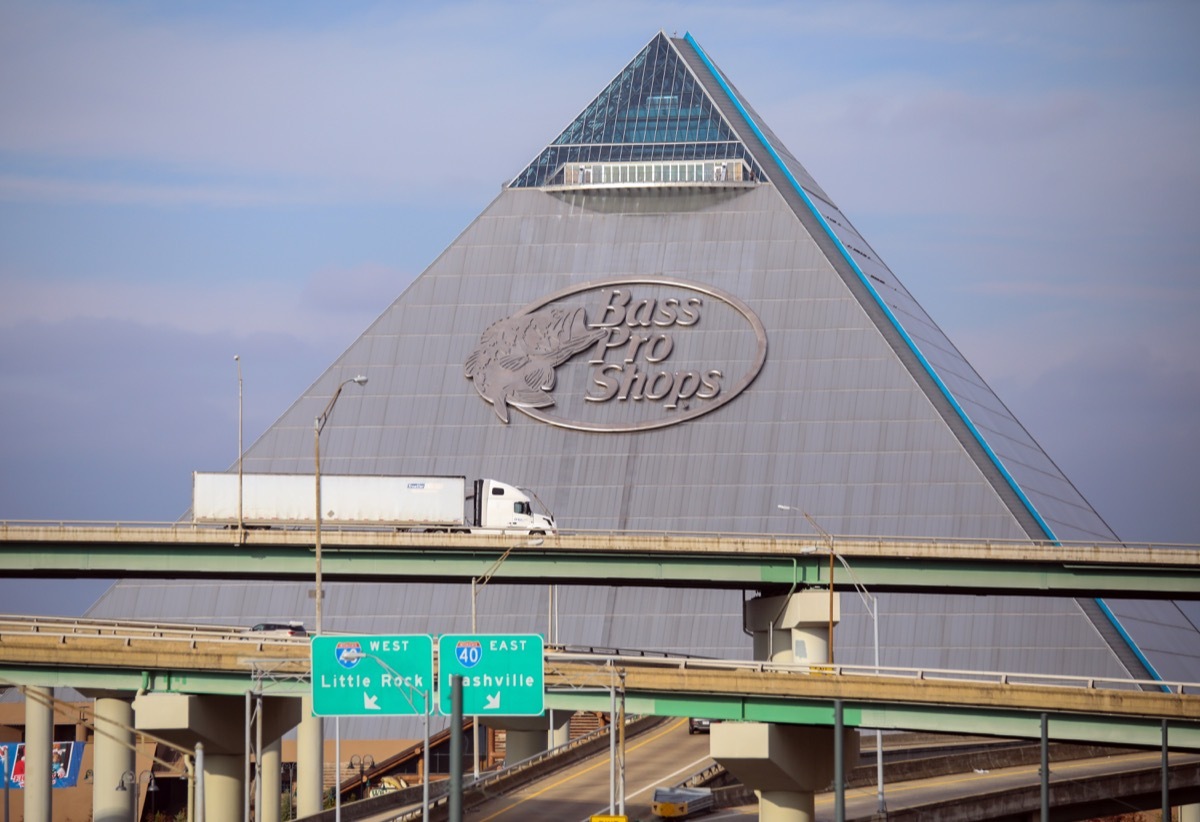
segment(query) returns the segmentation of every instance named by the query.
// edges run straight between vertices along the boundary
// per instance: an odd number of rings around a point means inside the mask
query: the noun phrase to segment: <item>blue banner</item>
[[[52,788],[66,788],[75,787],[78,783],[80,764],[83,755],[84,743],[72,742],[53,742],[52,747],[52,760],[50,764],[52,775]],[[0,743],[0,788],[24,789],[26,774],[25,743]]]

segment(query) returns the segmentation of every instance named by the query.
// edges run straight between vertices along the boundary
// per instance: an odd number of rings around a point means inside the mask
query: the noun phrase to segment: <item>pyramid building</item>
[[[321,437],[323,473],[490,476],[534,491],[565,530],[791,534],[823,530],[838,535],[1030,540],[1109,542],[1118,538],[951,343],[847,218],[692,38],[657,34],[244,455],[245,471],[310,472],[313,421],[343,381],[364,373],[369,383],[344,392]],[[1031,597],[881,595],[881,664],[1200,681],[1200,635],[1174,604]],[[561,644],[664,650],[743,659],[750,655],[739,592],[563,587],[549,611],[550,590],[493,583],[479,599],[486,631],[553,631]],[[234,622],[305,616],[313,609],[307,585],[154,583],[120,582],[91,613]],[[325,615],[326,630],[441,634],[469,629],[470,590],[450,585],[332,584]],[[837,637],[839,661],[866,663],[872,651],[870,617],[847,596]]]

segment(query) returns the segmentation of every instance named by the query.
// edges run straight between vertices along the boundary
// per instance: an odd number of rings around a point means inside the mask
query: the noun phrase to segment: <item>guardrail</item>
[[[954,538],[941,536],[822,535],[798,533],[700,531],[677,531],[593,529],[569,529],[544,538],[548,541],[574,537],[585,538],[659,540],[674,542],[709,540],[733,542],[804,544],[820,552],[827,551],[832,541],[835,551],[852,556],[855,550],[870,554],[890,555],[913,547],[1006,551],[1017,549],[1035,549],[1059,552],[1074,550],[1129,550],[1141,552],[1172,552],[1182,549],[1193,550],[1200,554],[1200,543],[1184,543],[1125,541],[1060,541],[979,538]],[[299,524],[268,528],[258,527],[237,528],[225,525],[199,524],[186,521],[88,520],[34,520],[0,519],[0,541],[6,539],[9,531],[20,529],[76,530],[97,529],[119,532],[162,530],[177,533],[223,533],[248,536],[313,531],[312,526]],[[393,533],[389,526],[367,527],[322,523],[322,538],[341,533]],[[463,541],[491,538],[500,541],[511,540],[514,535],[451,535]],[[445,539],[447,535],[406,531],[401,534],[406,537],[430,536]]]
[[[0,615],[0,634],[12,637],[27,635],[42,637],[55,637],[64,643],[71,639],[108,638],[136,641],[227,643],[231,645],[265,647],[303,646],[307,650],[309,638],[273,635],[241,626],[213,625],[93,619],[89,618],[30,617],[15,615]]]
[[[795,674],[818,676],[878,677],[929,682],[943,681],[980,684],[1052,686],[1088,690],[1125,691],[1145,688],[1179,694],[1200,694],[1200,682],[1140,680],[1104,677],[1055,674],[817,663],[778,663],[765,661],[720,659],[642,650],[569,646],[547,647],[545,659],[548,666],[558,662],[583,663],[606,669],[637,667],[700,671],[705,670]],[[309,637],[267,636],[240,626],[208,625],[81,618],[31,617],[0,615],[0,633],[13,635],[26,634],[66,638],[102,636],[144,640],[187,641],[198,638],[207,641],[258,645],[264,643],[309,647]]]
[[[775,663],[762,661],[745,661],[687,657],[669,657],[665,658],[612,656],[601,659],[590,654],[546,653],[547,664],[557,661],[591,664],[616,669],[623,665],[647,668],[659,667],[680,670],[703,670],[835,676],[886,677],[914,681],[941,681],[974,684],[1050,686],[1085,690],[1123,691],[1147,689],[1161,692],[1165,689],[1174,694],[1200,694],[1200,683],[1175,681],[1142,680],[1050,674],[874,666],[868,665]]]

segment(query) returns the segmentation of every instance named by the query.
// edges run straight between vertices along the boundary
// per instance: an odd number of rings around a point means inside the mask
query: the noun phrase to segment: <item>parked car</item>
[[[293,621],[286,623],[258,623],[248,631],[267,637],[307,637],[308,634],[302,623]]]

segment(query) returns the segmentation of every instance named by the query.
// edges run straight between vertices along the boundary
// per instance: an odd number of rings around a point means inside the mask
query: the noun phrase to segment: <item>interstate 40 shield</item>
[[[534,716],[544,713],[544,647],[541,635],[479,634],[475,635],[444,635],[439,638],[438,653],[439,693],[439,711],[447,715],[452,714],[451,675],[463,676],[463,715],[487,716]]]

